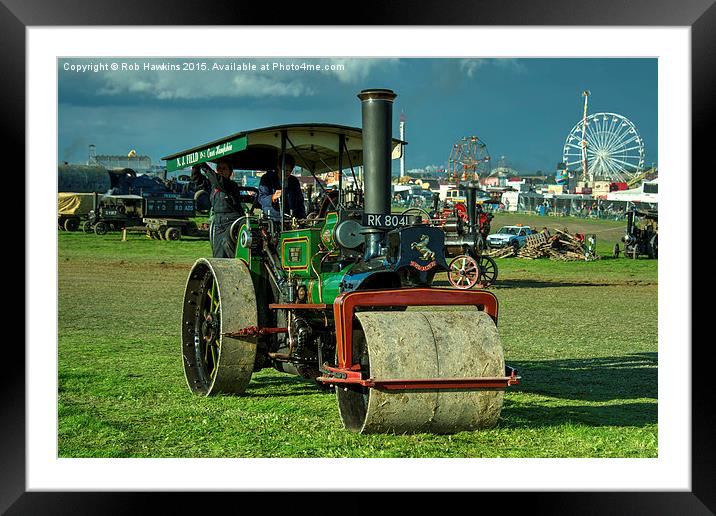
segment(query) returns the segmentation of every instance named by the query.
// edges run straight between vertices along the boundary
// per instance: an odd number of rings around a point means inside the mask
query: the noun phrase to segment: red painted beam
[[[387,390],[448,390],[452,389],[465,390],[494,389],[503,389],[520,383],[518,379],[513,377],[456,378],[410,379],[369,379],[363,380],[351,374],[344,378],[333,376],[321,376],[316,379],[321,382],[327,384],[346,385],[344,384]]]
[[[326,304],[269,304],[269,309],[312,309],[323,310],[327,309],[328,305]]]

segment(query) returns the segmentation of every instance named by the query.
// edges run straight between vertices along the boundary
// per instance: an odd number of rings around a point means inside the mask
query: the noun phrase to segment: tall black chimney
[[[362,105],[363,158],[364,174],[364,209],[366,214],[389,214],[391,210],[391,164],[392,142],[392,108],[393,102],[397,95],[390,89],[368,89],[361,91],[358,95]],[[382,230],[369,228],[366,232],[366,239],[365,260],[369,259],[380,254],[380,245],[383,234]]]
[[[476,219],[476,207],[477,193],[478,187],[472,183],[469,183],[466,187],[466,197],[468,221],[470,233],[473,233],[476,227],[477,222]]]

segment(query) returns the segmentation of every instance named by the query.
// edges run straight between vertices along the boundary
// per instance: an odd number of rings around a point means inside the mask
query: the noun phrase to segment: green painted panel
[[[339,272],[321,274],[321,283],[320,294],[317,282],[315,282],[313,294],[316,301],[313,302],[332,304],[340,292],[340,284],[343,280],[346,274],[350,271],[354,264],[350,264]]]
[[[249,268],[255,283],[257,284],[257,278],[264,274],[261,257],[253,255],[250,249],[244,247],[240,244],[241,240],[241,236],[246,230],[246,220],[249,220],[251,227],[257,227],[258,221],[258,217],[245,217],[244,221],[241,225],[238,232],[239,237],[239,241],[236,246],[236,252],[235,257],[245,263]]]
[[[302,230],[286,231],[281,234],[280,246],[282,266],[284,270],[289,271],[299,277],[310,277],[314,274],[310,266],[311,259],[317,254],[320,235],[320,229],[300,229]]]
[[[334,231],[335,227],[338,222],[338,215],[336,211],[327,213],[325,221],[321,229],[321,241],[324,248],[333,251],[336,247],[336,243],[334,239]]]

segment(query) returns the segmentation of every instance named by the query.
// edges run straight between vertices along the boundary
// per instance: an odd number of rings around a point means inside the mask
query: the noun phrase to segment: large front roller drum
[[[503,352],[495,324],[488,314],[475,309],[463,311],[360,312],[355,315],[359,323],[354,331],[354,356],[358,357],[367,376],[376,379],[414,379],[449,378],[503,377],[505,373]],[[346,429],[366,433],[450,433],[494,426],[498,421],[503,401],[503,389],[457,390],[446,389],[389,391],[376,388],[344,387],[336,386],[340,414]]]
[[[242,262],[232,259],[200,259],[195,262],[187,282],[184,299],[182,321],[182,351],[185,375],[189,388],[198,395],[211,395],[220,393],[235,394],[243,393],[248,385],[253,371],[256,353],[256,337],[231,338],[225,335],[250,326],[257,326],[257,305],[253,283],[248,269]]]

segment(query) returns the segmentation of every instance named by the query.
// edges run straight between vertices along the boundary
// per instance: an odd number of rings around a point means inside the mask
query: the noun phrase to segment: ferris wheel
[[[592,114],[579,121],[572,129],[566,139],[563,151],[563,160],[568,170],[582,170],[583,179],[601,179],[624,182],[643,170],[645,152],[644,143],[635,126],[629,119],[619,114],[602,112]],[[583,161],[586,156],[586,171]],[[586,149],[585,157],[582,149]]]
[[[453,145],[448,162],[448,176],[455,179],[470,180],[489,175],[490,171],[490,156],[485,143],[479,138],[475,136],[469,136],[461,139]]]

